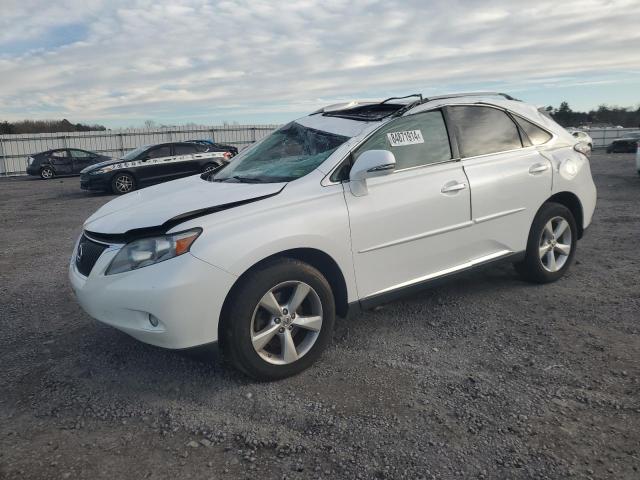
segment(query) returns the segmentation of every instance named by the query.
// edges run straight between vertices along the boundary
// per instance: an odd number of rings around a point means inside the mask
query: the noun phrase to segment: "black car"
[[[58,176],[79,174],[84,169],[91,165],[110,160],[111,158],[97,153],[75,148],[62,148],[60,149],[54,149],[32,155],[28,159],[27,174],[35,176],[39,176],[44,179],[49,179]]]
[[[640,141],[640,133],[636,134],[629,134],[628,136],[614,140],[607,146],[606,153],[635,153],[638,148],[638,144]]]
[[[187,143],[194,143],[211,147],[218,150],[231,152],[232,156],[238,155],[238,148],[234,146],[223,144],[217,143],[209,140],[201,139],[199,140],[188,140]]]
[[[185,142],[175,142],[140,147],[128,153],[120,159],[96,164],[81,171],[81,188],[87,190],[94,190],[111,191],[116,194],[123,194],[145,186],[186,176],[211,171],[227,163],[233,154],[227,150],[219,150],[211,146]]]

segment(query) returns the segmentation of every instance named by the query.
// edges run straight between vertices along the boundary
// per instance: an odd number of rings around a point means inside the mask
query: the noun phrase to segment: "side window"
[[[152,159],[156,158],[169,157],[170,155],[170,146],[166,145],[164,146],[156,147],[149,150],[146,156],[146,158]]]
[[[197,145],[177,144],[175,146],[174,144],[174,149],[175,155],[186,155],[196,153],[199,151]]]
[[[533,145],[540,145],[545,143],[549,141],[552,137],[548,132],[528,121],[518,116],[513,116],[518,124],[526,134]],[[580,132],[574,132],[572,136],[579,138],[583,138],[585,135]]]
[[[462,157],[468,157],[522,148],[522,144],[518,130],[515,124],[505,112],[491,107],[475,106],[449,106],[450,117],[455,127]]]
[[[81,150],[71,149],[68,151],[70,152],[72,157],[75,158],[84,158],[89,157],[92,155],[89,153]]]
[[[67,158],[68,156],[67,150],[60,150],[52,152],[51,156],[57,158]]]
[[[398,170],[450,160],[452,156],[448,136],[443,117],[442,112],[438,110],[399,118],[384,126],[370,137],[354,154],[354,160],[365,151],[378,149],[391,151],[396,159],[396,169]]]

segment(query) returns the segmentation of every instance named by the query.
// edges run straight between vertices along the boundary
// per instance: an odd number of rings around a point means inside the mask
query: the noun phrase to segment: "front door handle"
[[[462,190],[466,188],[466,184],[464,183],[458,183],[457,181],[453,181],[444,185],[441,190],[442,193],[453,193]]]
[[[549,169],[549,165],[545,163],[536,163],[529,168],[529,173],[532,174],[536,174],[541,173]]]

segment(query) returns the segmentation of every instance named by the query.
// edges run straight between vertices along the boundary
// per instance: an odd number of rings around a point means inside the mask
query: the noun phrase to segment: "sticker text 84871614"
[[[413,130],[409,131],[405,131],[386,133],[391,146],[402,146],[416,144],[420,144],[425,143],[420,130]]]

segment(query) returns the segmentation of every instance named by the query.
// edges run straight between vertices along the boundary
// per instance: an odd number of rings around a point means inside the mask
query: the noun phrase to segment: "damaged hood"
[[[84,229],[90,232],[109,235],[119,235],[146,229],[162,230],[167,231],[174,226],[191,218],[206,215],[278,194],[287,183],[248,183],[210,182],[195,175],[129,193],[110,201],[94,213],[84,224]]]

